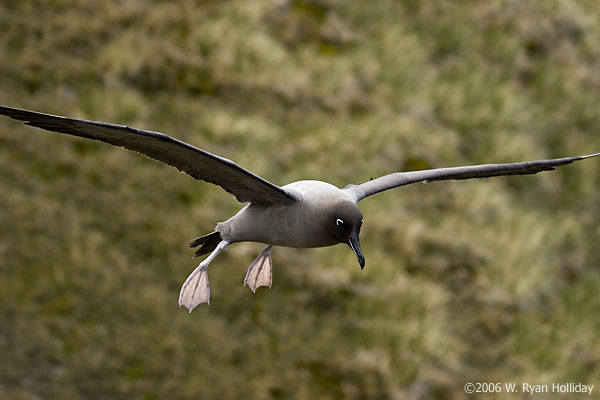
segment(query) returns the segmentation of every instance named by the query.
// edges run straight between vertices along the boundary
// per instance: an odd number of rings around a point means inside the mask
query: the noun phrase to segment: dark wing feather
[[[14,119],[23,121],[28,125],[52,131],[105,142],[117,146],[140,153],[150,158],[166,163],[199,180],[203,180],[220,186],[233,195],[241,202],[251,202],[267,204],[288,204],[297,200],[283,189],[250,172],[228,159],[210,153],[161,133],[137,129],[126,126],[63,117],[7,107],[0,105],[0,113]]]
[[[535,161],[500,164],[489,164],[470,166],[443,168],[418,171],[392,173],[369,181],[358,185],[348,185],[344,190],[350,194],[357,202],[368,196],[390,189],[401,186],[419,182],[427,182],[447,180],[458,180],[476,178],[485,178],[504,175],[516,175],[535,174],[542,171],[552,170],[559,166],[572,163],[572,162],[600,155],[600,153],[590,154],[590,155]]]

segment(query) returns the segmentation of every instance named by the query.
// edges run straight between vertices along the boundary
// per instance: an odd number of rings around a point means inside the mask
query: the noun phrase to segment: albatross
[[[304,180],[278,186],[254,174],[228,159],[216,155],[159,132],[138,129],[127,126],[58,116],[4,106],[0,106],[0,114],[37,128],[104,142],[130,150],[170,165],[198,180],[202,180],[222,187],[240,202],[248,204],[226,221],[217,223],[215,231],[192,240],[189,247],[196,248],[194,257],[210,253],[192,272],[184,282],[180,291],[179,304],[191,311],[200,304],[210,302],[210,289],[208,277],[208,267],[215,257],[234,242],[259,242],[267,245],[250,265],[243,281],[254,293],[260,286],[272,286],[272,264],[271,253],[274,246],[301,248],[325,247],[342,243],[348,245],[356,256],[361,269],[365,267],[365,258],[361,249],[359,236],[364,217],[356,203],[367,197],[386,190],[414,183],[492,177],[496,176],[534,174],[585,159],[598,156],[600,153],[571,157],[512,163],[476,165],[391,173],[356,185],[351,184],[341,189],[331,184],[315,180]]]

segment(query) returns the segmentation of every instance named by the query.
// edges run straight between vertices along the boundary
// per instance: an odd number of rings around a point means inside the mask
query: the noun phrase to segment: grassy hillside
[[[0,128],[0,398],[19,399],[462,399],[466,382],[594,383],[593,397],[600,398],[600,160],[592,159],[542,175],[408,186],[360,202],[365,218],[361,237],[367,264],[362,272],[347,246],[312,250],[274,249],[274,287],[253,294],[241,285],[247,267],[263,246],[236,243],[210,266],[212,301],[189,314],[176,306],[180,285],[197,263],[187,245],[188,239],[208,232],[240,208],[235,199],[213,185],[197,182],[173,169],[118,148],[36,130],[3,118]],[[600,152],[600,11],[593,1],[499,1],[489,2],[288,0],[276,1],[199,1],[11,0],[0,2],[0,104],[161,131],[228,158],[279,185],[310,177],[342,186],[393,171],[492,162],[507,162]],[[471,395],[475,399],[518,399],[526,394]]]

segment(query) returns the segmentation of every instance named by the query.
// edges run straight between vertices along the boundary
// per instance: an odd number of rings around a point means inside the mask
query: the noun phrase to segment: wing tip
[[[584,159],[591,158],[595,157],[600,156],[600,152],[599,152],[597,153],[596,153],[580,156],[580,159]]]

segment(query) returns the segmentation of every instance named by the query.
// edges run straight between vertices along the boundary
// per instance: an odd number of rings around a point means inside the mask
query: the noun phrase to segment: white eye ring
[[[338,218],[337,220],[336,218],[336,225],[339,226],[343,225],[344,223],[344,221],[343,220]]]

